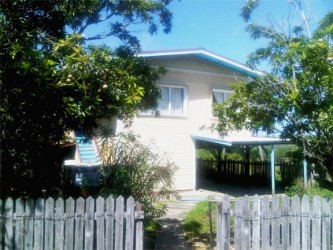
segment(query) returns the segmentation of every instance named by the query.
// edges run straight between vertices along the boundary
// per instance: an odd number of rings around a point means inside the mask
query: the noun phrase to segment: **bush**
[[[298,178],[292,183],[294,184],[290,186],[285,188],[285,193],[289,196],[291,197],[297,195],[300,197],[302,197],[305,193],[304,183],[302,178]]]
[[[318,195],[319,196],[332,199],[333,197],[333,192],[327,189],[321,187],[317,184],[313,187],[304,188],[304,183],[302,178],[297,178],[292,186],[288,187],[286,187],[285,191],[287,195],[291,197],[295,195],[297,195],[300,197],[304,196],[302,195],[307,195],[311,197]]]
[[[122,133],[112,139],[103,139],[100,146],[103,150],[100,158],[102,159],[103,165],[100,170],[101,177],[100,181],[101,195],[106,196],[111,194],[115,196],[121,195],[125,197],[133,196],[136,201],[144,205],[145,215],[146,219],[162,217],[166,211],[166,205],[158,202],[167,199],[172,195],[176,195],[173,185],[173,178],[176,168],[174,164],[159,154],[157,150],[153,150],[153,144],[147,146],[141,142],[138,137],[132,134],[126,134]]]

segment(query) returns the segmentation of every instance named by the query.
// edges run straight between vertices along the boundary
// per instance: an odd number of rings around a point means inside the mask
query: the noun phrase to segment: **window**
[[[161,99],[158,107],[158,111],[159,111],[161,115],[182,116],[186,114],[186,89],[185,87],[175,86],[161,86]]]
[[[171,86],[163,85],[159,87],[161,87],[161,99],[159,100],[159,104],[157,109],[159,115],[176,116],[185,116],[187,111],[187,88],[182,86],[177,86],[169,85]],[[154,113],[151,109],[146,111],[140,111],[140,115],[154,115]]]
[[[213,113],[213,116],[216,117],[217,115],[218,114],[214,113],[214,108],[215,104],[221,104],[225,102],[232,94],[232,91],[226,90],[213,89],[212,94]]]

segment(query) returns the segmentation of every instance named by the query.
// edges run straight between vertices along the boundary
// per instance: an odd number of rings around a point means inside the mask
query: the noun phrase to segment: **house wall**
[[[203,62],[201,63],[197,60],[184,61],[173,64],[169,60],[166,62],[153,60],[153,65],[165,65],[174,67],[166,67],[168,73],[160,80],[159,84],[186,86],[188,88],[187,115],[183,117],[160,116],[160,117],[140,115],[134,119],[132,127],[129,130],[133,131],[141,136],[145,140],[152,140],[161,150],[165,151],[172,161],[177,165],[178,169],[175,176],[175,182],[177,190],[191,190],[195,189],[195,178],[196,174],[195,157],[195,147],[194,142],[191,137],[192,134],[197,134],[210,133],[210,130],[203,131],[199,129],[205,126],[207,127],[218,120],[212,116],[212,89],[230,89],[228,85],[236,80],[235,74],[233,74],[228,70]],[[125,130],[119,121],[118,130]]]

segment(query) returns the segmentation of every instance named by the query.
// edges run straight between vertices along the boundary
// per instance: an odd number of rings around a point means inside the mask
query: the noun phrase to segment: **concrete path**
[[[162,226],[161,230],[157,233],[155,249],[160,250],[169,250],[178,249],[183,250],[192,249],[186,241],[184,233],[181,226],[185,216],[190,209],[195,206],[195,202],[172,201],[168,201],[168,207],[167,214],[159,220]]]
[[[168,201],[168,205],[167,214],[159,220],[163,228],[157,233],[155,249],[158,250],[188,250],[192,249],[188,242],[186,242],[185,236],[181,226],[187,213],[188,213],[190,209],[194,207],[196,203],[201,200],[206,199],[210,196],[213,197],[221,197],[224,195],[222,193],[206,191],[201,190],[199,191],[194,191],[180,192],[179,194],[181,198],[178,200]]]
[[[266,187],[267,188],[249,187],[243,187],[232,185],[225,184],[224,186],[219,185],[219,188],[214,188],[210,187],[210,191],[202,189],[195,191],[180,192],[181,200],[168,201],[168,207],[167,214],[159,220],[163,228],[157,233],[155,249],[158,250],[183,250],[192,249],[190,245],[186,241],[184,233],[182,229],[181,225],[186,215],[191,208],[195,206],[196,202],[201,200],[210,198],[221,199],[225,194],[229,194],[232,198],[237,197],[244,196],[245,194],[252,195],[257,194],[261,195],[270,193],[270,189]],[[205,249],[204,247],[199,249]]]

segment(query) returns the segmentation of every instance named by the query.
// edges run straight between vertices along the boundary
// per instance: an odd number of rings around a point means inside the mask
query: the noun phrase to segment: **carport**
[[[275,145],[288,144],[293,144],[288,140],[282,140],[278,138],[262,137],[257,137],[253,136],[247,137],[227,137],[222,139],[217,137],[212,136],[200,135],[192,135],[192,139],[196,142],[195,144],[199,143],[214,144],[215,146],[226,147],[242,146],[245,150],[246,162],[250,163],[250,146],[270,146],[270,172],[271,178],[270,178],[272,194],[275,194]],[[307,174],[307,170],[306,172],[307,166],[304,160],[304,181],[306,186]],[[246,171],[249,171],[249,164],[246,168]]]

